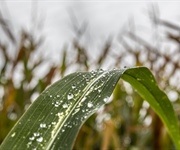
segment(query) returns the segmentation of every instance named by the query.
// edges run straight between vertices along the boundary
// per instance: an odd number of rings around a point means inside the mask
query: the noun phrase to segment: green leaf
[[[125,71],[125,72],[122,77],[122,79],[128,82],[134,87],[144,100],[146,100],[161,119],[166,127],[166,128],[168,132],[175,144],[178,150],[179,148],[180,150],[180,133],[178,124],[178,120],[171,103],[166,94],[160,90],[156,82],[154,77],[150,71],[146,68],[144,67],[140,67],[138,68],[131,68]]]
[[[71,149],[77,134],[80,128],[85,121],[104,104],[107,102],[108,98],[112,93],[120,77],[129,82],[135,88],[136,88],[140,95],[149,102],[150,106],[153,108],[163,121],[167,128],[171,137],[178,148],[180,148],[179,137],[179,132],[177,119],[172,106],[166,95],[161,91],[159,89],[150,71],[147,68],[141,67],[137,68],[107,71],[100,70],[92,72],[79,72],[71,74],[59,81],[58,81],[44,91],[30,107],[27,111],[17,123],[15,127],[10,132],[2,144],[0,150],[9,149],[57,149]]]

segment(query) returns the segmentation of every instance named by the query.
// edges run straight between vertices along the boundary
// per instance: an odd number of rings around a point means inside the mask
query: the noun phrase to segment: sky
[[[14,33],[18,35],[19,31],[22,27],[26,30],[30,32],[34,32],[35,36],[41,36],[41,35],[45,37],[45,41],[41,51],[42,54],[50,57],[51,61],[55,63],[59,61],[59,54],[63,49],[64,46],[72,42],[75,36],[73,29],[73,25],[77,25],[82,26],[84,23],[88,29],[84,31],[85,37],[83,42],[89,47],[91,54],[92,59],[97,53],[97,49],[101,47],[104,42],[110,37],[118,38],[121,32],[129,28],[129,23],[134,23],[139,34],[145,33],[142,38],[147,39],[147,34],[151,34],[152,30],[152,26],[151,22],[149,18],[149,11],[152,10],[152,6],[159,7],[160,17],[161,18],[180,25],[180,1],[166,1],[168,0],[160,1],[141,0],[137,1],[136,0],[126,1],[110,1],[106,0],[92,1],[88,0],[80,1],[70,1],[54,0],[50,1],[46,0],[41,0],[37,1],[33,0],[28,1],[26,0],[22,1],[18,0],[0,0],[0,12],[7,21],[11,23]],[[39,28],[35,28],[39,22],[40,24]],[[2,35],[0,38],[2,39]]]
[[[64,46],[72,41],[75,36],[73,29],[73,24],[79,24],[79,26],[86,24],[87,26],[87,30],[85,30],[85,37],[84,41],[92,50],[96,47],[100,47],[102,42],[107,40],[111,36],[116,37],[120,34],[122,30],[128,28],[128,24],[130,20],[134,22],[138,30],[145,30],[150,29],[151,25],[148,13],[152,6],[158,6],[160,13],[160,17],[167,20],[178,23],[180,20],[180,12],[179,14],[180,1],[169,1],[171,2],[163,1],[149,1],[145,0],[137,1],[133,0],[129,1],[106,1],[108,0],[90,1],[85,0],[83,1],[64,1],[60,0],[52,1],[45,0],[33,1],[5,0],[4,1],[0,0],[0,9],[2,14],[8,20],[12,20],[14,28],[14,32],[18,32],[18,30],[15,30],[22,27],[29,31],[36,26],[39,21],[41,24],[40,28],[32,31],[41,35],[42,34],[45,38],[45,48],[51,50],[46,53],[48,54],[52,54],[53,59],[56,60],[56,55]]]

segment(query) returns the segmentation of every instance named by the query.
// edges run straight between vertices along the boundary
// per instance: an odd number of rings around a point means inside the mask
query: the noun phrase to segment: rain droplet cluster
[[[65,132],[68,128],[68,133],[75,128],[79,128],[84,121],[92,114],[97,111],[97,109],[107,102],[112,91],[108,93],[109,92],[103,92],[110,88],[109,85],[115,86],[119,78],[118,76],[115,76],[117,71],[114,70],[110,72],[99,69],[100,70],[93,71],[89,73],[85,72],[81,72],[70,75],[59,81],[44,91],[41,97],[43,97],[42,106],[43,104],[42,110],[38,111],[45,116],[36,118],[36,122],[39,126],[36,128],[31,128],[34,132],[28,134],[29,141],[26,147],[30,149],[38,146],[42,148],[46,146],[46,144],[50,142],[49,140],[55,139],[55,137],[60,137],[58,138],[64,137]],[[60,144],[62,145],[66,143],[65,142]],[[115,78],[113,80],[112,76]]]

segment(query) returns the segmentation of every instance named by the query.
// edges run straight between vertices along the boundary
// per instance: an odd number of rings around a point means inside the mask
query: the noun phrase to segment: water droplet
[[[65,132],[64,128],[63,130],[62,128],[62,132]]]
[[[46,128],[46,124],[45,123],[41,123],[40,126],[42,128]]]
[[[57,123],[55,122],[50,123],[54,125]]]
[[[52,97],[52,95],[49,96]]]
[[[66,108],[69,106],[66,104],[67,103],[63,104],[63,106],[61,107]]]
[[[14,137],[16,135],[15,131],[11,136],[12,137]]]
[[[74,113],[72,115],[76,114],[80,109],[81,108],[76,108]]]
[[[56,104],[53,106],[57,107],[60,106]]]
[[[106,77],[105,73],[103,76],[102,74],[102,77]]]
[[[103,69],[99,69],[98,68],[97,72],[101,73],[105,71]]]
[[[99,94],[102,90],[100,89],[98,90]]]
[[[72,89],[75,89],[76,87],[77,86],[73,84],[72,87]]]
[[[57,107],[58,107],[60,103],[58,102],[56,102],[54,106]]]
[[[87,105],[90,109],[93,105],[93,104],[89,102]]]
[[[40,137],[35,140],[38,142],[42,142],[43,141],[43,137]]]
[[[36,131],[33,135],[36,137],[38,137],[40,135],[37,131],[37,134]]]
[[[67,97],[68,100],[72,99],[74,96],[73,94],[69,93]]]
[[[27,143],[27,148],[29,148],[32,143],[32,141],[31,141]]]
[[[82,100],[83,103],[86,99],[86,97],[83,97]]]
[[[57,95],[57,97],[60,97],[60,95]]]
[[[61,112],[57,113],[57,117],[58,115],[59,117],[63,115],[63,112],[59,113]]]
[[[29,140],[33,141],[35,139],[34,135],[33,137],[30,137]]]
[[[107,97],[102,100],[106,103],[108,101],[108,97]]]

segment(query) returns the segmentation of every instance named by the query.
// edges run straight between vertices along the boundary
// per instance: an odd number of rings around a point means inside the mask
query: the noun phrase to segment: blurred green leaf
[[[123,74],[122,79],[128,82],[134,87],[144,100],[146,100],[157,114],[158,114],[161,119],[166,127],[171,137],[179,150],[180,148],[180,134],[179,130],[177,117],[175,113],[172,105],[165,93],[160,90],[152,74],[148,69],[143,67],[138,67],[140,68],[133,68],[129,69]]]
[[[166,95],[159,89],[150,71],[147,68],[141,67],[139,68],[125,69],[119,70],[105,71],[101,70],[89,72],[79,72],[71,74],[59,81],[55,83],[43,92],[31,106],[10,132],[2,144],[0,149],[18,149],[22,148],[31,149],[35,148],[38,149],[71,149],[78,132],[83,123],[100,107],[107,102],[108,98],[113,91],[120,77],[129,82],[139,93],[144,99],[148,101],[151,106],[161,118],[166,126],[177,148],[180,148],[179,137],[179,130],[176,116],[172,106]]]

